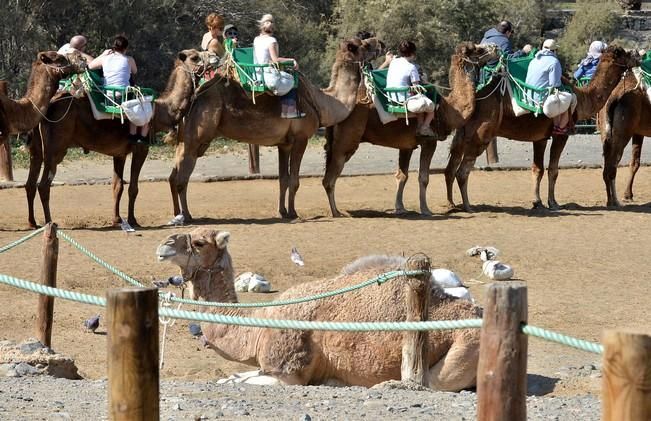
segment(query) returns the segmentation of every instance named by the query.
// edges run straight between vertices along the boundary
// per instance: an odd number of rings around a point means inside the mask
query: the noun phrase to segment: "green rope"
[[[89,258],[124,280],[133,285],[139,287],[145,287],[145,285],[101,259],[70,237],[64,232],[61,230],[57,230],[57,235],[72,245],[80,251]]]
[[[5,252],[31,239],[37,235],[45,230],[46,226],[45,226],[33,231],[29,234],[15,241],[4,246],[0,247],[0,254]]]
[[[417,322],[341,322],[264,319],[232,316],[210,313],[178,310],[162,307],[159,311],[160,316],[203,322],[255,327],[282,329],[343,331],[422,331],[456,329],[480,328],[482,324],[482,319],[476,319]],[[106,298],[54,288],[8,276],[0,273],[0,282],[9,285],[41,294],[87,304],[106,307]],[[603,345],[575,338],[533,326],[526,325],[521,328],[524,334],[539,337],[543,339],[597,354],[603,354]]]
[[[585,351],[598,354],[603,354],[603,346],[600,344],[582,340],[534,326],[526,325],[522,327],[522,332],[528,335],[535,336],[551,342],[554,342]]]
[[[382,274],[356,285],[349,286],[336,290],[322,293],[312,296],[286,300],[280,300],[268,302],[250,303],[231,303],[211,302],[171,297],[172,302],[210,307],[233,308],[251,308],[281,306],[308,302],[343,294],[375,284],[380,285],[392,279],[403,276],[412,276],[430,273],[427,271],[413,270],[411,271],[393,271]],[[137,287],[145,287],[145,285],[106,262],[101,259],[59,229],[58,235],[71,244],[88,257],[124,280]],[[167,295],[163,292],[159,292],[160,295]]]
[[[269,302],[247,303],[233,303],[213,302],[201,301],[172,297],[171,301],[187,304],[194,304],[203,306],[214,307],[249,308],[282,306],[309,302],[347,293],[356,290],[364,288],[375,284],[380,285],[392,279],[403,276],[409,276],[422,275],[430,271],[412,270],[410,271],[393,271],[384,273],[359,284],[348,286],[343,288],[306,297],[284,300],[278,300]]]

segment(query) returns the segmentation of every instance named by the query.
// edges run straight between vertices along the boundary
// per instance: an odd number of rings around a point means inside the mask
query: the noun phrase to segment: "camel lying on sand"
[[[401,351],[403,339],[403,332],[350,332],[279,330],[203,323],[202,329],[207,346],[226,359],[260,367],[263,373],[271,376],[286,384],[302,385],[322,383],[369,386],[388,380],[401,378]],[[230,236],[228,232],[199,228],[185,234],[171,235],[158,246],[157,255],[159,261],[167,261],[180,267],[183,276],[190,284],[193,298],[221,302],[238,302],[234,286],[233,263],[227,247]],[[260,318],[335,321],[405,321],[406,311],[404,284],[397,280],[309,303],[256,309],[220,309],[211,307],[209,311],[235,316],[244,316]],[[429,331],[429,386],[438,390],[456,391],[475,386],[479,347],[479,330]],[[395,259],[371,259],[357,260],[339,276],[329,279],[297,285],[280,294],[279,300],[308,296],[362,282],[381,273],[397,268]],[[440,286],[432,284],[429,320],[446,320],[476,318],[481,317],[481,309],[468,302],[445,294]]]
[[[408,126],[403,117],[387,124],[382,123],[372,102],[366,104],[358,103],[351,114],[347,119],[326,131],[326,171],[322,182],[327,194],[333,217],[342,215],[335,204],[335,184],[343,169],[345,164],[354,154],[362,142],[399,149],[399,164],[396,176],[397,188],[395,203],[395,213],[404,213],[403,192],[408,176],[409,164],[413,149],[421,147],[419,175],[420,193],[420,214],[431,215],[426,198],[430,166],[437,144],[437,139],[423,139],[416,136],[417,123],[415,118],[410,118]],[[472,114],[475,108],[475,92],[474,79],[480,68],[497,57],[497,50],[492,46],[482,46],[465,43],[458,46],[451,58],[449,73],[449,80],[452,89],[448,95],[442,97],[431,126],[438,139],[443,140],[455,129],[462,126]]]
[[[607,194],[607,206],[622,206],[616,194],[616,181],[617,169],[624,150],[632,137],[632,157],[629,167],[630,174],[624,196],[624,200],[633,200],[633,184],[635,176],[640,166],[641,153],[644,136],[651,136],[651,103],[646,92],[647,87],[643,84],[639,83],[634,74],[630,71],[620,82],[612,93],[605,107],[600,110],[598,117],[598,124],[602,142],[604,159],[603,176]]]
[[[301,161],[309,139],[320,126],[328,127],[342,121],[347,117],[355,105],[359,86],[361,82],[361,67],[365,61],[373,59],[382,53],[383,44],[375,38],[365,40],[353,39],[341,43],[332,69],[331,86],[323,92],[301,75],[298,88],[299,108],[307,115],[299,119],[281,119],[281,98],[266,94],[256,96],[254,104],[250,95],[235,81],[230,78],[215,78],[202,86],[193,107],[179,127],[175,164],[169,178],[174,216],[182,214],[186,222],[192,219],[187,202],[187,188],[190,177],[198,158],[204,154],[213,139],[221,136],[248,143],[266,146],[278,146],[279,162],[279,213],[284,218],[296,218],[295,197],[299,187],[299,173]],[[284,200],[289,189],[287,204]]]
[[[455,133],[450,150],[450,157],[445,172],[448,206],[451,210],[456,208],[453,199],[453,184],[455,177],[460,188],[464,210],[470,212],[471,208],[468,196],[468,179],[477,157],[484,151],[491,140],[497,136],[533,143],[533,155],[532,174],[534,182],[534,208],[543,207],[540,195],[540,184],[544,171],[544,152],[553,128],[553,120],[543,115],[536,116],[531,113],[516,117],[512,109],[510,95],[501,93],[498,84],[503,83],[504,75],[494,77],[491,82],[476,95],[480,97],[489,94],[485,99],[478,101],[473,115],[466,124]],[[603,53],[595,75],[587,86],[579,88],[572,88],[577,97],[577,105],[573,117],[574,121],[590,118],[603,107],[610,94],[625,73],[640,63],[636,52],[627,52],[622,47],[611,46]],[[554,135],[550,153],[548,203],[550,209],[558,209],[559,206],[555,198],[555,186],[558,175],[558,165],[564,147],[568,139],[568,135]]]
[[[49,201],[51,184],[55,176],[58,164],[63,160],[69,148],[80,147],[113,157],[113,223],[118,225],[121,221],[119,209],[125,182],[123,175],[126,157],[132,153],[129,189],[128,222],[133,226],[139,226],[135,217],[135,204],[138,193],[138,185],[139,175],[148,153],[148,145],[132,145],[128,139],[128,124],[122,124],[119,118],[108,120],[96,120],[91,110],[88,97],[75,98],[66,94],[53,102],[48,112],[48,118],[54,122],[43,123],[41,131],[34,131],[33,139],[30,143],[30,166],[28,178],[25,186],[28,204],[28,222],[30,227],[36,227],[34,212],[34,200],[36,193],[39,172],[43,163],[43,172],[38,188],[46,222],[51,221]],[[180,121],[195,100],[195,92],[200,78],[209,66],[210,54],[192,49],[181,51],[178,55],[164,92],[155,100],[151,134],[170,129]],[[44,142],[40,141],[43,132]]]

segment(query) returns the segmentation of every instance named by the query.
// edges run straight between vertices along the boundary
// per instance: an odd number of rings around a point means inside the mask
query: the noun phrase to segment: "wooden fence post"
[[[108,334],[107,338],[109,419],[114,421],[139,420],[159,420],[159,371],[158,366],[159,350],[158,292],[156,288],[124,288],[109,291],[107,297],[107,312]]]
[[[259,145],[253,144],[248,144],[249,160],[249,174],[260,174],[260,162]]]
[[[480,341],[480,352],[477,379],[478,412],[477,421],[526,421],[527,359],[527,336],[521,332],[521,324],[527,322],[527,290],[525,284],[518,282],[503,282],[492,284],[488,290],[484,310]]]
[[[58,260],[58,249],[57,226],[55,223],[49,223],[46,228],[43,234],[41,282],[44,286],[56,287],[57,268]],[[38,340],[47,347],[51,347],[51,343],[53,320],[54,297],[39,294],[36,324],[36,335]]]
[[[603,342],[604,348],[602,394],[602,421],[646,421],[651,420],[651,335],[620,331],[609,330],[605,332]]]
[[[429,314],[429,305],[431,292],[430,273],[430,259],[425,256],[418,256],[408,259],[405,270],[427,270],[426,274],[408,277],[405,283],[406,311],[406,321],[427,321]],[[412,381],[425,386],[429,384],[428,331],[410,331],[404,333],[402,350],[401,381]]]

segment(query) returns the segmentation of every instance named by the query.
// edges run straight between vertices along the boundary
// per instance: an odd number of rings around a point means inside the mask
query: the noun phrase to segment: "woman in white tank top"
[[[294,58],[280,57],[278,43],[276,39],[273,35],[274,29],[274,22],[272,14],[265,14],[259,22],[258,20],[260,33],[254,40],[253,46],[254,48],[254,64],[266,64],[287,61],[294,61],[294,69],[298,70],[298,64]],[[293,89],[281,98],[282,111],[281,118],[301,118],[305,114],[298,112],[296,105],[296,89]]]
[[[103,52],[100,56],[96,58],[88,65],[89,69],[102,69],[104,76],[104,85],[124,87],[129,86],[131,76],[137,74],[137,67],[134,58],[125,54],[129,43],[126,37],[120,35],[115,37],[112,48]],[[128,141],[137,144],[144,143],[148,143],[147,137],[150,126],[146,125],[140,128],[140,134],[138,134],[138,127],[130,122]]]

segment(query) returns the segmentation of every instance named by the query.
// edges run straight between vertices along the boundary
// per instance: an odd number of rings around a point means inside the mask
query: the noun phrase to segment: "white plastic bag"
[[[573,95],[572,93],[555,90],[557,91],[550,93],[544,102],[543,107],[543,112],[547,117],[552,118],[556,117],[560,115],[568,110],[572,104],[573,100]]]
[[[234,282],[235,289],[239,292],[254,292],[263,293],[271,291],[271,286],[270,282],[266,280],[263,276],[252,272],[246,272],[237,276]]]
[[[435,108],[434,102],[425,95],[421,93],[412,96],[407,99],[406,107],[409,112],[420,113],[433,112]]]
[[[131,122],[138,127],[146,125],[151,119],[153,115],[153,108],[152,106],[153,96],[144,96],[139,98],[125,101],[120,105],[124,113]]]
[[[285,96],[294,86],[294,77],[289,73],[271,67],[266,69],[265,68],[264,77],[265,86],[276,96]]]
[[[511,99],[511,104],[514,115],[517,117],[521,116],[525,114],[530,113],[530,111],[520,106],[517,102],[513,94],[511,83],[510,81],[506,81],[507,88],[509,95]]]

